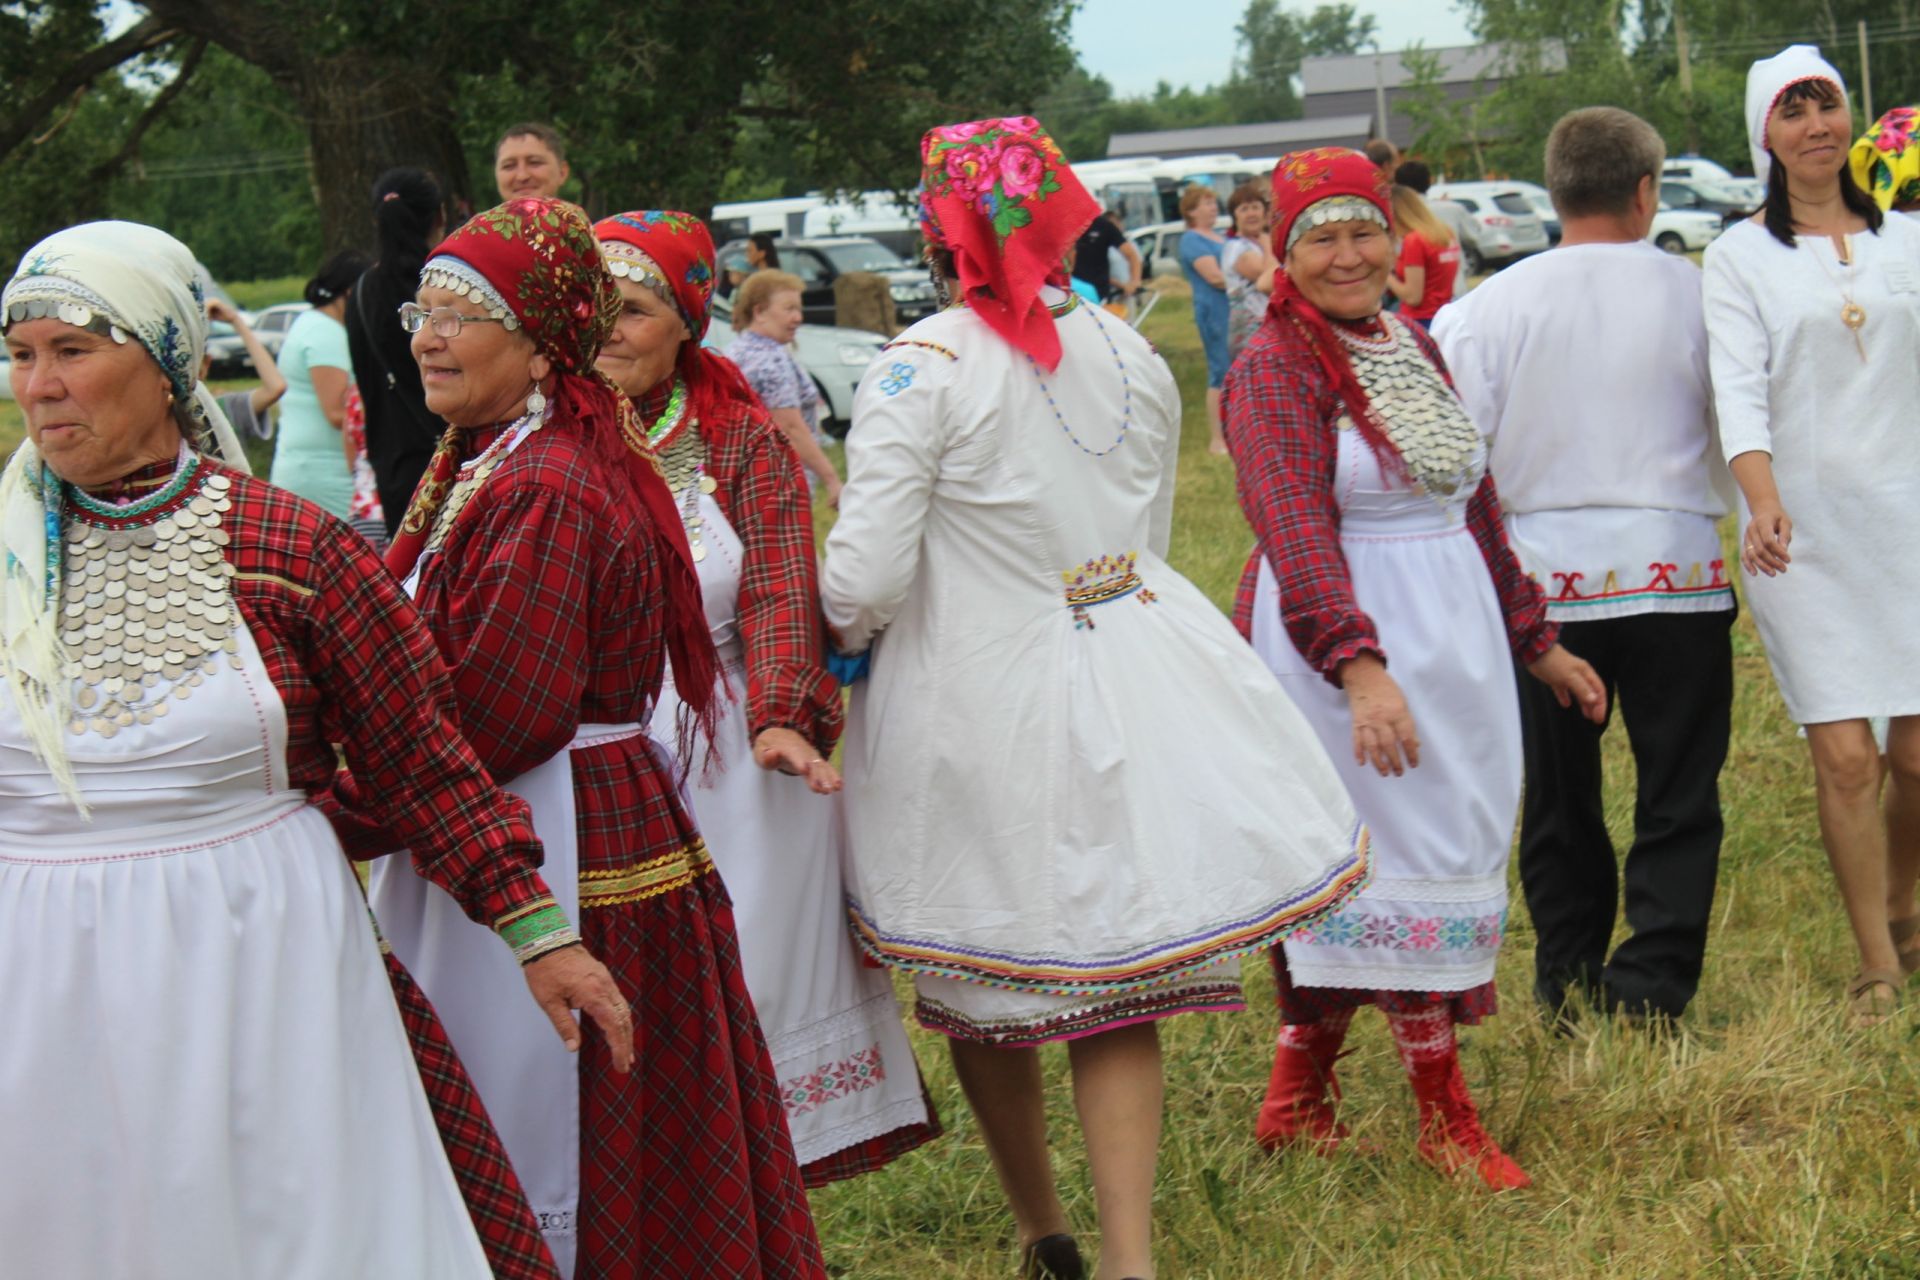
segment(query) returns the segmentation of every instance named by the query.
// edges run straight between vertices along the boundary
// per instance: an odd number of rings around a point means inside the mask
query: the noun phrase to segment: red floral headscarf
[[[423,280],[450,278],[476,301],[492,309],[504,308],[553,365],[548,427],[580,433],[616,487],[616,504],[648,511],[672,613],[664,629],[676,687],[710,741],[718,706],[715,692],[719,671],[695,566],[677,506],[630,401],[593,364],[617,320],[622,299],[604,266],[593,229],[581,208],[557,199],[516,199],[479,214],[436,246],[422,270]],[[440,443],[386,558],[391,572],[405,578],[420,555],[458,465],[459,428],[450,428]]]
[[[712,298],[716,277],[716,253],[707,226],[699,219],[685,212],[652,210],[626,212],[601,220],[593,229],[610,272],[666,292],[692,337],[681,346],[676,368],[687,386],[692,416],[711,430],[719,418],[718,407],[724,400],[741,400],[757,406],[760,401],[732,361],[702,345],[710,324]]]
[[[1283,155],[1272,176],[1273,204],[1272,249],[1284,268],[1276,274],[1267,314],[1283,323],[1294,325],[1306,340],[1318,364],[1332,382],[1347,413],[1389,474],[1404,474],[1404,464],[1389,440],[1326,317],[1302,295],[1284,267],[1290,232],[1296,223],[1326,201],[1362,200],[1378,209],[1389,231],[1392,226],[1390,177],[1363,154],[1347,148],[1320,148]]]
[[[1043,283],[1068,287],[1065,255],[1100,210],[1040,123],[1031,117],[1011,117],[935,127],[922,138],[921,228],[928,244],[952,252],[963,297],[991,328],[1050,372],[1058,366],[1062,350],[1051,312],[1038,296]]]

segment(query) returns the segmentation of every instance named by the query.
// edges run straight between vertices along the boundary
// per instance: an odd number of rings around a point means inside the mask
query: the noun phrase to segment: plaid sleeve
[[[340,744],[349,771],[319,799],[321,806],[376,823],[409,849],[417,870],[452,895],[471,918],[498,931],[524,960],[574,940],[573,932],[537,869],[543,856],[524,801],[498,789],[450,720],[447,673],[410,603],[364,541],[337,526],[313,540],[312,594],[308,601],[309,674],[323,697],[322,726],[327,738]]]
[[[1234,462],[1241,505],[1256,535],[1255,556],[1265,556],[1278,581],[1283,619],[1288,635],[1306,662],[1336,685],[1339,665],[1365,652],[1385,658],[1373,620],[1359,607],[1339,540],[1339,516],[1333,488],[1335,408],[1327,405],[1271,336],[1270,327],[1251,343],[1227,378],[1222,409],[1224,433]],[[1257,570],[1257,561],[1249,566],[1247,582]]]
[[[1484,477],[1468,506],[1467,521],[1489,570],[1503,614],[1511,649],[1516,659],[1525,665],[1536,660],[1557,642],[1559,627],[1548,619],[1544,594],[1538,583],[1526,575],[1508,541],[1494,480],[1490,473]]]
[[[825,670],[824,621],[820,609],[810,495],[797,458],[776,425],[757,414],[743,417],[729,434],[738,442],[725,452],[737,454],[737,464],[715,478],[725,486],[719,494],[745,550],[738,597],[738,621],[746,652],[748,717],[751,736],[768,727],[787,727],[804,735],[823,754],[830,754],[842,729],[843,709],[836,680]]]

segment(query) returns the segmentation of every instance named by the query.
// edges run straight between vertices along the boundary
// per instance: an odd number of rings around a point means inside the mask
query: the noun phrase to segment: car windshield
[[[819,252],[828,259],[837,273],[858,272],[884,272],[898,270],[907,266],[906,262],[886,246],[873,240],[820,245]]]

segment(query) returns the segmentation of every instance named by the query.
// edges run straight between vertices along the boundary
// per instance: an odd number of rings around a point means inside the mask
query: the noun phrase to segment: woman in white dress
[[[337,741],[364,781],[363,804],[410,840],[416,864],[517,950],[530,988],[571,1047],[583,1036],[568,1010],[585,1001],[630,1063],[632,1025],[605,969],[586,955],[537,871],[541,855],[523,805],[496,790],[446,715],[446,680],[425,630],[363,541],[314,505],[248,477],[233,431],[198,378],[207,332],[192,254],[164,233],[128,223],[92,223],[57,234],[30,250],[0,301],[14,390],[29,429],[0,482],[6,567],[0,612],[0,1007],[35,1034],[8,1037],[0,1060],[0,1226],[9,1274],[85,1279],[554,1276],[553,1265],[488,1119],[418,992],[384,960],[330,817]]]
[[[863,966],[845,924],[839,775],[826,759],[842,732],[840,688],[826,668],[810,495],[788,434],[769,416],[729,359],[703,347],[715,274],[715,252],[704,222],[679,211],[634,211],[599,221],[594,230],[622,297],[622,315],[596,363],[634,403],[682,511],[728,693],[710,760],[691,759],[688,783],[695,818],[733,902],[746,980],[772,1059],[802,1176],[810,1187],[868,1172],[939,1135],[890,983],[883,971]],[[655,740],[672,743],[683,704],[670,677],[651,718]]]
[[[1214,605],[1167,565],[1180,406],[1170,370],[1134,331],[1067,293],[1062,257],[1099,211],[1036,120],[1015,118],[936,128],[925,137],[922,221],[942,287],[955,280],[963,303],[921,321],[882,351],[859,387],[847,450],[850,474],[822,576],[828,617],[843,653],[870,653],[871,676],[855,687],[844,748],[850,840],[848,907],[867,954],[914,977],[920,1023],[944,1034],[1017,1221],[1027,1276],[1083,1275],[1049,1168],[1037,1044],[1066,1039],[1099,1207],[1102,1277],[1151,1277],[1150,1212],[1162,1093],[1156,1020],[1186,1011],[1242,1008],[1237,959],[1344,899],[1365,878],[1365,838],[1322,750]]]
[[[1920,967],[1920,915],[1914,893],[1920,866],[1920,643],[1914,640],[1920,577],[1910,550],[1920,542],[1920,464],[1912,428],[1920,381],[1920,224],[1884,213],[1855,183],[1848,164],[1851,124],[1845,86],[1811,46],[1794,46],[1750,68],[1746,99],[1753,163],[1769,188],[1765,207],[1710,246],[1705,261],[1705,300],[1714,392],[1723,446],[1743,496],[1741,557],[1751,605],[1789,715],[1806,730],[1814,767],[1821,832],[1858,948],[1860,970],[1845,988],[1851,1018],[1864,1025],[1882,1020],[1895,1008],[1904,975]],[[1888,716],[1886,802],[1880,800],[1881,763],[1869,719]]]
[[[1394,254],[1389,182],[1362,153],[1330,147],[1285,156],[1274,173],[1274,243],[1283,264],[1268,317],[1227,381],[1226,424],[1244,509],[1259,539],[1237,600],[1237,620],[1333,756],[1375,843],[1373,882],[1340,912],[1292,933],[1274,954],[1284,1026],[1255,1136],[1269,1149],[1298,1144],[1329,1152],[1345,1135],[1332,1110],[1332,1070],[1356,1007],[1374,1003],[1385,1013],[1420,1109],[1419,1157],[1448,1174],[1469,1172],[1494,1191],[1529,1186],[1528,1176],[1484,1131],[1460,1070],[1454,1028],[1494,1011],[1494,968],[1506,916],[1506,866],[1521,786],[1521,732],[1513,666],[1516,660],[1597,723],[1605,714],[1604,693],[1590,666],[1558,645],[1539,588],[1527,578],[1507,543],[1481,437],[1448,384],[1439,354],[1423,330],[1379,309]]]

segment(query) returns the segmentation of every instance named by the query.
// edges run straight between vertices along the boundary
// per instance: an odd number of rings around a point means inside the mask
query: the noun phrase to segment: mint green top
[[[281,402],[277,441],[270,474],[271,483],[316,503],[343,520],[348,518],[354,485],[345,459],[342,433],[328,422],[315,391],[311,370],[322,367],[340,369],[353,376],[345,325],[316,310],[300,315],[292,325],[277,362],[289,385]]]

